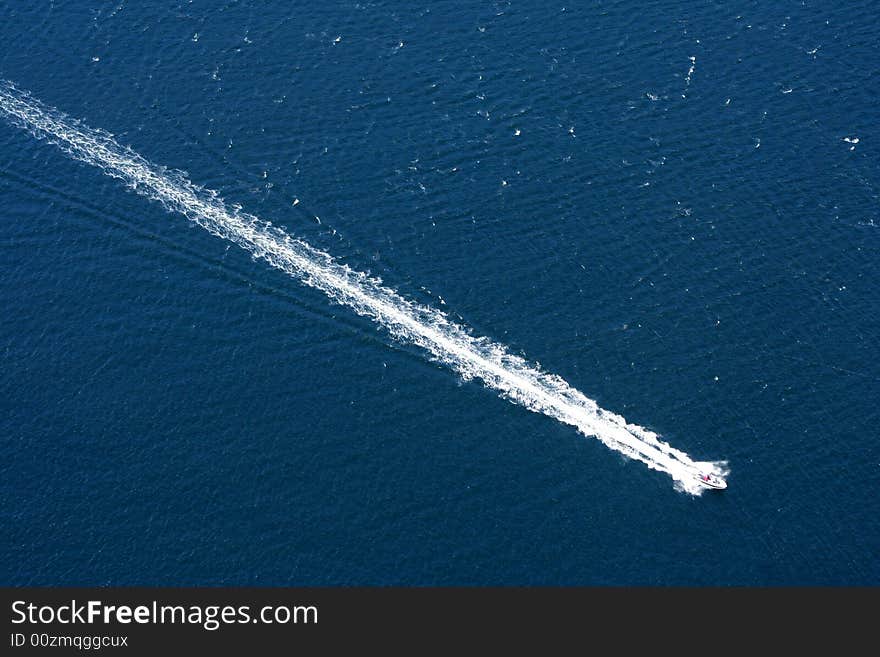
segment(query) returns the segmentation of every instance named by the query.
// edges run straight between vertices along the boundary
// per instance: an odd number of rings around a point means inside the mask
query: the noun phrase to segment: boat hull
[[[727,488],[727,482],[720,478],[715,476],[711,476],[709,480],[703,479],[699,474],[696,478],[697,480],[703,487],[715,490],[723,490]]]

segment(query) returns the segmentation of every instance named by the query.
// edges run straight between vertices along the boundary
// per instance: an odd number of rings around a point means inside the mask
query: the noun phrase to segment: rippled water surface
[[[677,488],[668,473],[632,459],[553,414],[535,413],[378,322],[140,194],[7,120],[0,121],[0,301],[0,506],[7,538],[0,544],[0,575],[8,584],[408,584],[878,584],[880,333],[876,10],[871,3],[670,3],[654,9],[639,3],[259,3],[247,2],[8,6],[0,11],[0,77],[142,155],[221,195],[226,207],[264,220],[447,321],[519,357],[696,461],[727,461],[729,489],[695,496]]]

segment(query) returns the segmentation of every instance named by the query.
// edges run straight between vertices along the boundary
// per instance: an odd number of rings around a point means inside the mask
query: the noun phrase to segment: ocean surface
[[[106,130],[180,190],[189,182],[216,192],[230,218],[246,212],[356,272],[378,279],[400,307],[460,329],[459,342],[484,335],[505,369],[552,374],[591,401],[696,462],[715,462],[730,486],[724,492],[689,493],[669,473],[621,453],[599,423],[594,436],[559,414],[469,375],[470,355],[447,359],[398,334],[389,318],[361,315],[341,297],[200,226],[154,193],[67,153],[0,113],[0,583],[11,585],[880,585],[880,256],[880,128],[877,6],[871,2],[498,2],[241,2],[11,3],[0,8],[0,78],[73,130]]]

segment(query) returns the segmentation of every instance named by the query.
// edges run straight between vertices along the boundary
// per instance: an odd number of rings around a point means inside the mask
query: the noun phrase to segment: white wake
[[[466,379],[478,379],[510,401],[573,426],[587,436],[593,436],[608,447],[673,477],[677,489],[697,495],[703,490],[693,476],[699,469],[724,474],[724,462],[694,462],[687,454],[670,446],[654,433],[600,407],[558,376],[543,371],[536,365],[510,353],[504,345],[473,335],[436,308],[416,304],[383,285],[380,281],[337,262],[329,255],[259,218],[227,206],[216,192],[194,185],[184,174],[154,165],[130,149],[122,146],[108,133],[91,128],[42,103],[9,82],[0,80],[0,115],[37,138],[53,143],[73,158],[95,166],[142,195],[159,202],[169,210],[179,212],[213,234],[233,242],[305,284],[323,292],[331,299],[374,321],[402,342],[415,344]]]

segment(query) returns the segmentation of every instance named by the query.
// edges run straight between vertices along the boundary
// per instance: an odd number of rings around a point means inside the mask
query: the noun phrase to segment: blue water
[[[19,585],[302,585],[597,584],[723,585],[880,584],[880,372],[880,297],[876,286],[880,240],[876,6],[871,3],[678,3],[656,8],[627,0],[605,3],[257,3],[108,3],[99,8],[12,5],[0,11],[0,76],[92,127],[106,129],[152,162],[187,171],[189,178],[422,304],[427,304],[559,375],[608,410],[649,428],[696,459],[729,461],[728,491],[694,496],[675,490],[670,479],[555,420],[504,400],[475,380],[467,381],[321,294],[5,121],[0,122],[0,301],[0,510],[0,582]]]

